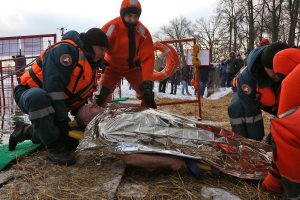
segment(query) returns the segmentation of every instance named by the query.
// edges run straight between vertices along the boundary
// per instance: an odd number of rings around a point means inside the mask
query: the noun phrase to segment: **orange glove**
[[[282,193],[283,191],[283,187],[281,182],[279,178],[277,178],[271,174],[269,172],[268,174],[265,178],[262,184],[262,186],[263,190],[273,193]]]

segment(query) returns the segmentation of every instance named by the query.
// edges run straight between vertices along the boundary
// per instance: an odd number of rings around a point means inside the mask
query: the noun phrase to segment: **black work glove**
[[[154,98],[154,92],[152,91],[153,89],[153,82],[151,81],[144,81],[139,87],[141,91],[142,96],[141,96],[144,101],[146,105],[146,107],[152,108],[156,109],[157,108]]]
[[[59,121],[55,122],[56,125],[59,129],[61,134],[61,138],[62,138],[67,149],[71,151],[75,151],[78,145],[79,145],[79,141],[73,138],[69,137],[69,131],[71,130],[68,119],[63,121]]]
[[[101,71],[101,74],[103,74],[107,66],[109,66],[110,63],[104,59],[101,59],[100,67]]]
[[[95,96],[94,100],[97,105],[99,106],[103,106],[103,105],[106,101],[106,100],[110,93],[110,89],[106,88],[108,87],[102,86],[100,90],[100,94],[96,95]]]
[[[106,100],[106,96],[105,98],[104,96],[99,94],[100,95],[95,95],[94,98],[94,102],[97,104],[95,105],[102,106]]]

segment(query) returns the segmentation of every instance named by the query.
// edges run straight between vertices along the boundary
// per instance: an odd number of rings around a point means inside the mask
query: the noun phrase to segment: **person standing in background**
[[[181,78],[182,84],[182,89],[181,94],[184,95],[186,91],[187,96],[188,95],[192,95],[189,92],[188,87],[188,83],[190,80],[190,73],[189,75],[190,68],[188,66],[184,65],[181,69],[181,74],[182,74]]]
[[[166,88],[168,83],[169,78],[164,78],[166,79],[159,80],[159,85],[158,92],[166,93],[164,92],[166,92]],[[165,68],[162,67],[161,66],[159,71],[161,71]]]
[[[238,66],[236,58],[236,56],[235,52],[230,52],[229,57],[229,59],[228,59],[223,63],[227,64],[226,75],[226,87],[231,87],[232,85],[232,81],[234,76],[237,71]]]
[[[171,85],[171,93],[169,94],[176,94],[177,90],[177,86],[178,82],[180,79],[180,71],[179,69],[170,77]]]

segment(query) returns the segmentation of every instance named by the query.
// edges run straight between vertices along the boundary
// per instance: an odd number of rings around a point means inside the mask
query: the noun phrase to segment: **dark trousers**
[[[226,73],[222,73],[220,77],[221,79],[221,87],[225,87],[226,85],[227,74]]]
[[[177,81],[172,81],[171,84],[171,94],[176,94],[177,90]]]
[[[161,92],[165,93],[166,90],[167,80],[161,80],[159,83],[159,92]]]
[[[234,75],[234,73],[231,73],[227,72],[226,75],[226,80],[227,78],[226,83],[227,81],[226,86],[227,87],[232,87],[232,82]]]
[[[40,143],[48,146],[54,142],[60,137],[60,133],[59,129],[55,126],[54,121],[54,115],[55,111],[51,104],[51,99],[47,92],[42,89],[38,88],[28,88],[19,84],[14,90],[15,100],[20,109],[25,113],[29,115],[29,118],[32,124],[33,129],[33,133],[32,138],[33,143]]]

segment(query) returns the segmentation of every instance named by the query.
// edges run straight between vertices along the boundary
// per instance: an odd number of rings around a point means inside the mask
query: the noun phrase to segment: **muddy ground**
[[[4,172],[0,173],[0,199],[206,199],[201,196],[201,188],[204,186],[221,188],[243,199],[259,199],[263,200],[272,199],[281,199],[281,196],[266,193],[261,190],[259,181],[244,180],[223,174],[206,175],[200,180],[195,178],[187,172],[183,172],[171,171],[167,169],[146,169],[130,166],[126,166],[112,155],[108,151],[105,147],[97,147],[97,148],[77,152],[77,163],[73,166],[68,167],[55,165],[46,159],[46,152],[42,149],[21,158],[7,168]],[[227,107],[231,98],[231,94],[218,100],[207,100],[205,98],[202,102],[202,119],[212,121],[216,124],[230,130],[230,126],[227,114]],[[196,105],[190,104],[168,106],[160,107],[159,109],[189,117],[195,116]],[[269,124],[268,120],[270,116],[264,114],[266,128],[266,132],[269,132]],[[158,102],[163,102],[170,101],[169,99],[159,99]]]

